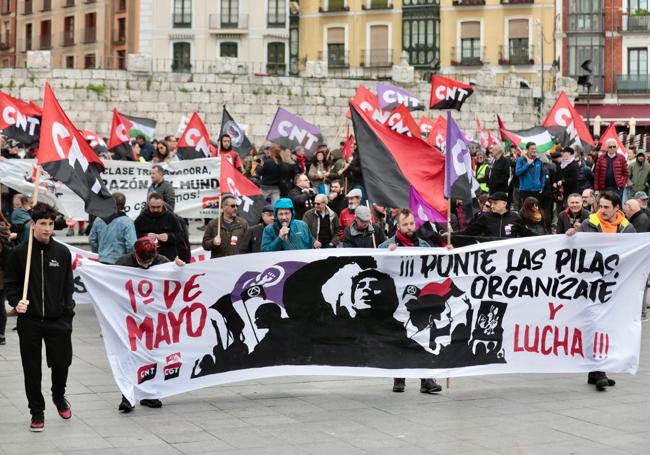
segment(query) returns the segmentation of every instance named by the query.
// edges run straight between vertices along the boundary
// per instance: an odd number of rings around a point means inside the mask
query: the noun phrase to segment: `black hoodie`
[[[71,255],[69,249],[51,238],[47,245],[34,239],[31,262],[29,287],[27,297],[29,301],[26,316],[37,319],[73,318],[75,303],[73,299],[74,283],[73,279]],[[5,290],[9,306],[16,307],[22,297],[23,286],[27,254],[28,242],[24,242],[10,252],[5,271]]]

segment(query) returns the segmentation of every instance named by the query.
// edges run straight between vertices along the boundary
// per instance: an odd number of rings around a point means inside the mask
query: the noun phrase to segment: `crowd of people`
[[[229,135],[222,135],[217,146],[218,154],[260,187],[266,203],[258,223],[251,225],[237,213],[237,198],[232,194],[222,194],[220,218],[201,221],[202,246],[214,258],[248,253],[318,248],[348,248],[451,247],[456,240],[482,241],[549,234],[573,234],[577,231],[614,233],[649,232],[648,191],[650,187],[650,166],[643,151],[630,147],[627,157],[617,152],[617,142],[609,139],[586,154],[577,147],[556,147],[552,152],[539,155],[533,142],[521,147],[496,144],[483,151],[477,143],[471,143],[472,171],[479,185],[479,207],[470,219],[462,214],[462,201],[453,204],[449,223],[426,223],[416,229],[416,216],[406,207],[383,207],[367,199],[357,146],[349,159],[342,156],[343,143],[334,151],[322,143],[311,158],[302,146],[289,150],[270,142],[242,157],[232,149]],[[47,358],[57,382],[53,388],[53,400],[62,419],[72,415],[65,394],[73,311],[71,271],[64,267],[55,281],[48,278],[40,288],[30,286],[27,299],[21,298],[26,258],[25,246],[32,225],[36,247],[64,263],[70,256],[49,241],[55,229],[73,230],[75,225],[42,202],[32,206],[31,198],[3,186],[3,222],[0,226],[0,246],[4,275],[0,282],[0,297],[19,313],[18,328],[25,378],[33,431],[42,431],[44,402],[40,389],[40,342],[45,341]],[[190,158],[177,151],[177,139],[172,136],[150,142],[140,135],[133,144],[141,160],[151,162],[151,182],[145,207],[134,221],[125,214],[126,195],[113,193],[117,211],[109,217],[96,219],[79,228],[102,263],[145,268],[173,260],[180,266],[190,260],[189,222],[176,215],[174,187],[166,181],[162,164]],[[0,139],[2,159],[30,158],[30,153],[13,140]],[[588,379],[600,389],[614,384],[604,373],[594,372]],[[432,394],[442,390],[433,378],[423,378],[419,391]],[[0,307],[0,344],[5,344],[6,315],[4,302]],[[126,413],[134,408],[124,397],[118,409]],[[403,392],[405,380],[396,378],[392,390]],[[38,295],[46,287],[46,297],[58,296],[46,305]],[[160,407],[160,400],[143,400],[142,405]],[[123,155],[109,158],[126,159]],[[453,234],[449,243],[449,228]]]

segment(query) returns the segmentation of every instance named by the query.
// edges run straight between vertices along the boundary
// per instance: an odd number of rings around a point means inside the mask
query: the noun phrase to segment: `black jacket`
[[[345,229],[342,246],[345,248],[372,248],[381,244],[386,240],[385,234],[377,224],[372,225],[374,230],[368,229],[364,231],[357,231],[355,222],[353,224]],[[373,231],[375,236],[375,245],[373,244],[372,235]]]
[[[634,226],[635,230],[640,233],[650,232],[650,220],[644,210],[640,210],[629,218],[630,223]]]
[[[73,299],[74,284],[73,279],[71,255],[69,249],[51,238],[49,244],[43,244],[34,239],[31,262],[29,286],[27,297],[29,301],[26,316],[39,319],[46,319],[73,318],[75,303]],[[28,242],[24,242],[9,253],[5,270],[5,287],[6,297],[10,306],[16,307],[22,297],[24,279],[27,256]]]
[[[463,231],[458,233],[464,235],[481,236],[499,238],[509,238],[535,236],[524,224],[520,216],[514,212],[509,211],[502,215],[492,212],[486,213],[473,222]]]
[[[267,226],[262,223],[258,224],[248,228],[240,242],[239,241],[238,246],[240,253],[256,253],[261,251],[261,245],[264,228]]]
[[[288,194],[289,197],[292,201],[294,206],[296,219],[301,220],[306,212],[314,207],[314,200],[316,193],[315,191],[303,192],[301,188],[296,186],[290,190]]]
[[[575,160],[568,165],[564,168],[559,168],[559,178],[562,182],[563,192],[564,196],[564,200],[567,200],[569,195],[574,193],[578,193],[578,184],[580,172],[580,168],[579,164]]]
[[[139,268],[143,268],[136,260],[133,253],[129,253],[124,255],[117,259],[115,265],[131,267]],[[153,262],[149,267],[169,262],[171,261],[168,258],[158,253],[154,258]]]
[[[581,224],[585,220],[589,217],[590,213],[587,209],[581,209],[580,213],[576,216],[572,214],[568,208],[561,212],[558,216],[556,231],[557,234],[564,234],[569,228],[573,228],[575,223]]]
[[[510,176],[510,160],[505,156],[502,157],[494,161],[491,166],[489,171],[488,186],[490,193],[501,192],[508,193],[508,184]]]
[[[165,233],[168,234],[168,239],[165,243],[159,240],[159,253],[168,258],[175,258],[179,255],[178,244],[182,241],[183,231],[175,215],[171,212],[167,210],[157,217],[152,216],[147,206],[136,219],[134,223],[135,224],[136,232],[138,238],[146,236],[150,233],[161,234]]]

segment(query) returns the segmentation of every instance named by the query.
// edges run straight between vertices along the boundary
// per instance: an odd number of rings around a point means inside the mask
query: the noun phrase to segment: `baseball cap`
[[[362,198],[362,193],[360,189],[358,189],[356,188],[351,190],[346,194],[346,198],[357,197]]]
[[[504,201],[506,201],[507,203],[508,198],[507,194],[504,192],[496,192],[489,195],[489,200]]]
[[[355,217],[361,220],[362,221],[369,221],[371,220],[371,216],[370,211],[366,206],[360,206],[355,209]]]
[[[644,200],[648,200],[649,198],[649,197],[646,192],[641,191],[634,193],[634,199]]]

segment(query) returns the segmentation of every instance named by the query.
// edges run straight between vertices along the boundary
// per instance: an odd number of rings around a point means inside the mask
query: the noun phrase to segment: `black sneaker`
[[[60,417],[66,420],[70,419],[72,414],[71,413],[71,409],[69,401],[64,397],[60,399],[53,399],[53,401]]]
[[[6,339],[3,335],[3,337],[0,337],[0,345],[6,345]]]
[[[134,406],[125,398],[127,397],[122,396],[121,404],[118,407],[119,412],[128,413],[134,410]]]
[[[160,408],[162,407],[162,403],[160,400],[156,399],[144,399],[140,401],[140,405],[145,406],[151,408]]]
[[[436,383],[435,379],[431,378],[429,379],[421,379],[421,385],[420,392],[423,393],[431,394],[440,392],[443,388],[438,384]]]
[[[405,378],[394,378],[394,382],[392,391],[395,392],[404,392],[405,390]]]
[[[44,415],[40,414],[42,415],[33,415],[31,419],[30,430],[32,432],[43,432],[44,430]]]
[[[588,376],[588,380],[587,383],[591,385],[596,385],[597,381],[597,380],[601,377],[597,374],[601,372],[589,372]],[[616,382],[615,380],[607,377],[605,373],[603,373],[603,374],[606,380],[607,378],[607,386],[611,386],[611,387],[615,386]]]

